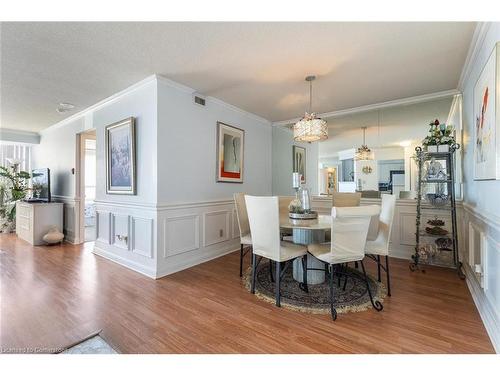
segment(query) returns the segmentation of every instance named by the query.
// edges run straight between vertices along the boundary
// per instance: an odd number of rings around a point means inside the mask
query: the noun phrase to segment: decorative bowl
[[[427,199],[430,203],[432,205],[436,207],[440,207],[444,206],[448,203],[449,199],[449,196],[445,194],[441,194],[429,193],[427,194],[426,195]]]

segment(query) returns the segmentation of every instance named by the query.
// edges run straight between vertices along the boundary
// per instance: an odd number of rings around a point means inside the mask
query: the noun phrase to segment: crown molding
[[[227,108],[231,110],[239,113],[252,119],[262,123],[268,126],[269,126],[273,125],[271,121],[259,116],[255,114],[244,110],[240,108],[223,101],[217,98],[210,96],[206,96],[207,103],[214,103]]]
[[[244,110],[215,97],[211,96],[207,96],[203,95],[208,103],[213,103],[227,108],[235,112],[237,112],[243,115],[251,118],[267,125],[271,125],[273,123],[271,121],[264,118],[253,113]],[[161,75],[157,75],[158,82],[166,85],[173,88],[178,89],[191,95],[199,92],[194,89],[184,85],[171,80]]]
[[[84,119],[86,115],[116,101],[123,96],[132,92],[154,81],[167,86],[191,95],[197,92],[196,90],[157,74],[153,74],[121,91],[118,92],[81,111],[66,118],[40,131],[40,134],[57,129],[70,123],[76,120]],[[251,113],[211,96],[206,96],[207,102],[212,102],[244,115],[269,126],[273,123],[272,122],[255,114]]]
[[[0,141],[4,142],[17,143],[40,144],[40,135],[37,133],[28,131],[12,129],[4,128],[0,128]]]
[[[470,74],[472,69],[475,64],[480,50],[484,42],[487,33],[491,25],[491,22],[478,22],[475,29],[468,51],[467,55],[458,83],[457,88],[461,91],[463,91],[464,85]]]
[[[130,86],[125,89],[114,94],[81,111],[66,118],[39,132],[43,135],[45,132],[51,131],[66,125],[76,120],[83,119],[88,114],[99,109],[116,101],[124,95],[132,92],[140,88],[145,85],[157,80],[158,75],[150,75],[144,79]]]
[[[402,105],[414,104],[453,96],[461,93],[456,89],[452,89],[443,91],[410,97],[404,98],[383,102],[345,109],[324,113],[317,114],[318,117],[327,118],[338,117],[363,112],[374,110]],[[280,121],[271,123],[274,126],[282,126],[291,124],[300,120],[300,117],[288,120]]]

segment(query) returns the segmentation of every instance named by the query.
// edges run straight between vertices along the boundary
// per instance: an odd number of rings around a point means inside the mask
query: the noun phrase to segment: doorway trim
[[[75,191],[78,202],[77,223],[78,226],[76,243],[85,243],[85,140],[90,139],[96,140],[96,129],[90,129],[83,132],[76,134],[76,158],[75,181]]]

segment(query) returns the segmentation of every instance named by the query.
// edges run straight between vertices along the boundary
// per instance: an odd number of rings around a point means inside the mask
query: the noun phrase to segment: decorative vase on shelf
[[[439,152],[438,151],[438,146],[436,145],[428,145],[427,147],[427,151],[431,153]]]

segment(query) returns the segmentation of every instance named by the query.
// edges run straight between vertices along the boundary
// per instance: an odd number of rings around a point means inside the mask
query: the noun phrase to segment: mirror
[[[329,139],[319,143],[318,155],[319,171],[319,195],[330,195],[333,191],[346,192],[362,191],[364,197],[378,197],[382,194],[395,194],[399,198],[414,198],[416,193],[417,169],[413,157],[415,148],[427,134],[429,122],[437,117],[442,122],[447,122],[453,98],[449,97],[431,101],[403,105],[327,118],[329,129]],[[364,144],[362,127],[366,127],[365,144],[372,150],[373,160],[355,160],[356,149]],[[331,181],[328,176],[336,176],[337,180]],[[458,129],[462,124],[453,124]]]

